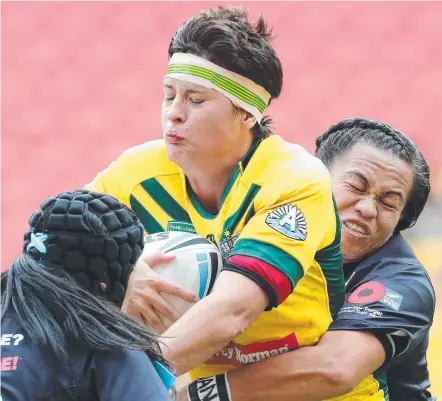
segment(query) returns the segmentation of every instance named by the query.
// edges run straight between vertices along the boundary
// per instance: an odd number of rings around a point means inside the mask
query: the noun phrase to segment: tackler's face
[[[412,188],[414,175],[413,168],[405,162],[392,154],[364,143],[359,143],[354,146],[345,154],[337,159],[331,169],[333,191],[343,225],[342,230],[342,249],[344,264],[358,261],[375,251],[384,244],[391,237],[400,219]]]
[[[242,140],[241,131],[241,115],[235,115],[232,103],[229,99],[217,91],[195,84],[171,78],[166,76],[163,83],[164,97],[162,105],[162,131],[166,146],[168,158],[179,166],[185,171],[194,168],[200,168],[206,166],[214,166],[216,162],[237,147]]]

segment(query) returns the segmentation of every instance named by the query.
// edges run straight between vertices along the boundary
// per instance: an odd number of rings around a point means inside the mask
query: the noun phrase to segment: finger
[[[172,254],[168,254],[161,252],[154,252],[156,253],[152,253],[145,255],[143,255],[142,259],[149,267],[153,268],[161,264],[169,263],[170,262],[176,258],[176,256]]]
[[[144,322],[141,317],[141,312],[146,306],[140,302],[138,298],[134,299],[135,298],[130,298],[132,299],[129,299],[125,306],[125,310],[124,310],[130,317],[139,322],[143,323]]]
[[[171,321],[174,322],[178,320],[180,316],[176,309],[166,301],[163,297],[159,296],[159,298],[155,298],[155,304],[153,301],[151,304],[154,308],[161,316],[165,317]]]
[[[159,315],[153,308],[149,307],[144,309],[141,315],[147,325],[151,326],[156,332],[156,333],[161,335],[162,334],[166,331],[166,328],[161,319]]]
[[[146,325],[144,320],[140,312],[139,302],[135,301],[132,299],[128,300],[127,299],[126,305],[123,305],[122,310],[125,313],[131,318],[139,324],[143,326],[145,326]]]
[[[136,306],[133,308],[139,308],[138,310],[144,311],[146,308],[152,307],[162,315],[172,321],[176,321],[180,316],[177,310],[160,295],[158,290],[155,286],[154,288],[146,290],[138,289],[134,295],[134,302],[136,302]]]
[[[129,315],[130,317],[140,325],[144,327],[146,326],[146,322],[140,313],[133,315]]]
[[[130,317],[138,323],[144,327],[147,326],[151,327],[159,334],[163,333],[166,329],[163,324],[160,318],[159,314],[157,314],[151,306],[144,304],[137,299],[136,301],[132,301],[128,304],[127,308],[127,312]]]
[[[158,292],[163,292],[168,294],[173,295],[190,302],[195,303],[199,300],[199,297],[194,293],[186,290],[181,287],[175,285],[165,281],[156,281],[151,283],[155,285]]]

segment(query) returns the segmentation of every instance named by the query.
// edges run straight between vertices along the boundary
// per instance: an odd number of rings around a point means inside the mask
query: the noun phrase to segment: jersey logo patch
[[[191,223],[178,221],[169,221],[167,227],[167,231],[177,231],[191,233],[196,234],[196,231],[194,227]]]
[[[367,304],[377,302],[383,298],[386,293],[386,289],[384,285],[380,282],[376,281],[372,281],[365,283],[358,287],[349,297],[347,302],[353,304]]]
[[[307,224],[304,216],[301,210],[293,205],[287,204],[282,206],[281,206],[269,213],[265,221],[271,228],[288,237],[296,240],[305,241],[307,234]]]
[[[236,235],[230,235],[228,236],[220,242],[220,246],[224,257],[228,257],[230,254],[234,246],[236,241],[241,233],[237,233]]]
[[[368,304],[372,303],[379,302],[383,304],[396,311],[398,311],[404,296],[387,287],[382,283],[378,281],[370,281],[359,286],[350,296],[347,301],[348,303],[353,304]]]
[[[396,311],[399,311],[400,306],[403,299],[402,295],[386,287],[386,291],[385,294],[381,300],[380,298],[380,302],[387,306]]]

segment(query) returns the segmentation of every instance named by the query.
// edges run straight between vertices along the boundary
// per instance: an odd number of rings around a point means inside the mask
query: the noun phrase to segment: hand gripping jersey
[[[383,400],[398,401],[425,401],[434,400],[428,390],[430,386],[426,356],[428,345],[429,331],[433,318],[435,303],[435,294],[428,275],[402,236],[398,233],[376,252],[355,266],[345,266],[347,294],[345,303],[329,330],[356,330],[374,333],[384,346],[386,354],[385,363],[379,370],[362,381],[353,392],[332,400],[373,401]]]
[[[254,143],[232,172],[221,199],[220,209],[217,214],[208,214],[197,200],[182,170],[167,159],[164,141],[153,141],[127,151],[96,178],[87,188],[96,191],[109,193],[132,208],[138,216],[149,234],[169,230],[195,232],[210,239],[217,244],[227,260],[225,269],[236,271],[247,276],[263,288],[269,296],[269,306],[249,328],[204,364],[192,371],[193,379],[225,372],[245,364],[255,362],[303,346],[315,344],[328,328],[344,299],[344,287],[340,241],[340,221],[333,203],[329,173],[322,163],[299,146],[287,143],[277,135]]]

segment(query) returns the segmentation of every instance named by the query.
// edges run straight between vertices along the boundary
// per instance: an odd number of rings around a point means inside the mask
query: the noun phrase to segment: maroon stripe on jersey
[[[275,267],[257,258],[243,255],[236,255],[229,257],[228,261],[239,267],[241,267],[253,271],[266,281],[274,290],[277,295],[278,305],[282,303],[292,292],[292,288],[290,280],[285,274]]]

